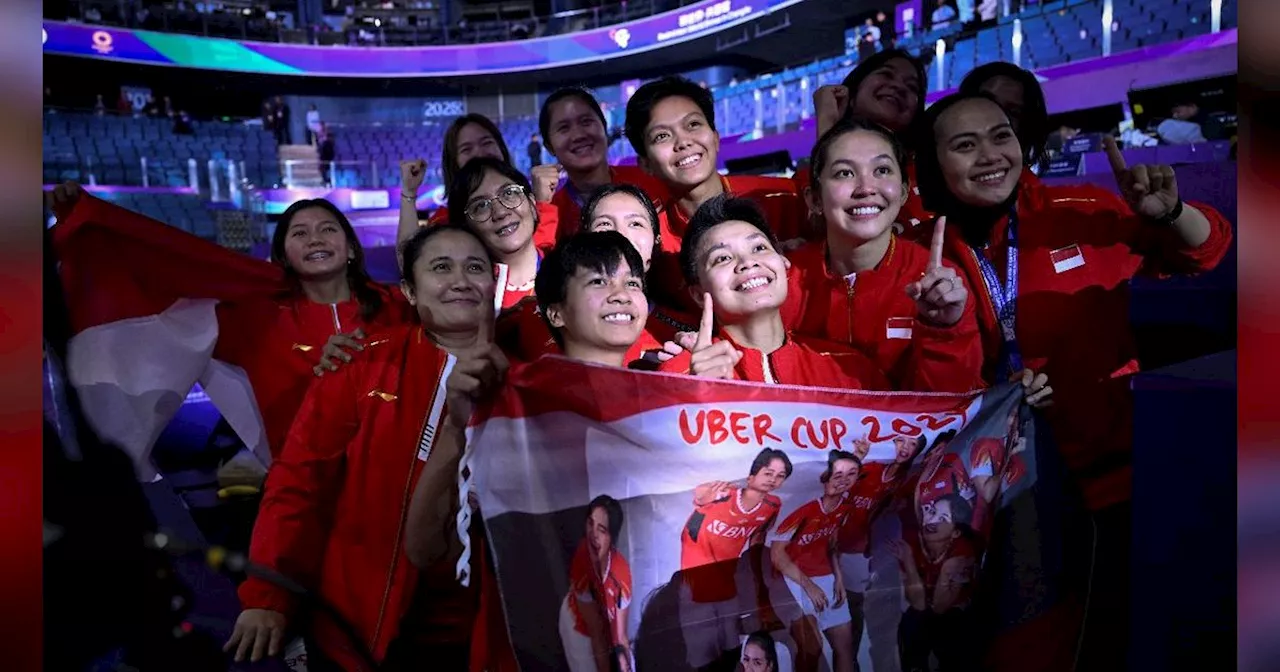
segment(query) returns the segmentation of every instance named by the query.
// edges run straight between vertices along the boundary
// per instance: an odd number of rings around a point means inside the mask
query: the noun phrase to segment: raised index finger
[[[699,329],[695,343],[694,350],[702,350],[712,345],[712,335],[714,323],[713,301],[710,293],[704,293],[703,298],[703,309]]]
[[[929,265],[927,270],[933,270],[942,267],[945,238],[946,215],[938,218],[935,224],[931,242],[930,250]]]
[[[1114,138],[1110,136],[1104,136],[1103,140],[1104,148],[1108,158],[1111,169],[1118,175],[1127,171],[1127,162]]]

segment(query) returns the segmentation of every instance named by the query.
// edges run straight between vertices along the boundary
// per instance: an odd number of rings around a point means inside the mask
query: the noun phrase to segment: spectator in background
[[[279,145],[291,144],[291,130],[290,126],[291,116],[291,112],[289,107],[284,101],[282,96],[276,96],[273,107],[275,120],[274,131],[278,146]]]
[[[262,120],[264,129],[274,134],[275,120],[275,111],[270,101],[263,102]]]
[[[319,145],[319,136],[321,124],[321,117],[316,105],[311,103],[306,113],[306,143],[312,145]]]
[[[128,97],[123,89],[121,89],[117,102],[117,110],[119,114],[124,115],[130,114],[132,111],[132,104]]]
[[[97,94],[94,111],[97,116],[104,116],[105,112],[105,106],[104,99],[102,94]],[[49,90],[46,88],[46,105],[49,105]]]
[[[1172,108],[1170,118],[1163,121],[1157,126],[1157,133],[1161,141],[1165,144],[1175,145],[1180,144],[1190,144],[1205,141],[1200,119],[1200,109],[1196,103],[1188,101],[1175,104]]]
[[[531,135],[531,139],[527,148],[527,152],[531,169],[542,164],[542,144],[541,146],[539,135],[535,133]]]
[[[975,0],[956,0],[957,19],[962,25],[971,23],[976,19],[976,13]]]
[[[193,135],[194,131],[191,122],[191,118],[185,110],[173,115],[174,119],[173,133],[176,135]]]
[[[931,19],[931,30],[937,30],[947,27],[957,16],[956,10],[949,4],[947,0],[938,0],[936,9],[932,12]]]
[[[316,133],[318,145],[318,157],[321,164],[321,171],[327,187],[332,187],[331,179],[332,173],[330,164],[335,160],[336,153],[333,136],[329,130],[325,122],[319,122],[318,130]]]
[[[880,43],[883,48],[890,48],[896,44],[896,28],[893,22],[889,20],[884,11],[878,11],[875,17],[875,25],[880,29]]]
[[[878,47],[882,36],[882,32],[879,26],[877,25],[872,17],[868,17],[865,21],[863,28],[864,37]]]
[[[163,111],[164,115],[170,118],[174,118],[177,113],[176,113],[170,96],[163,96]]]
[[[868,32],[864,32],[858,42],[858,53],[860,62],[868,59],[876,54],[877,48],[877,44],[874,35]]]

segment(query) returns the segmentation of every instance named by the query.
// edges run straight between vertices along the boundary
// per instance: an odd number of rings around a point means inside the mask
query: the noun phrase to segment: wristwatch
[[[1180,198],[1173,208],[1163,216],[1158,218],[1154,218],[1152,221],[1157,224],[1166,226],[1170,225],[1178,219],[1182,215],[1184,208],[1184,203]]]

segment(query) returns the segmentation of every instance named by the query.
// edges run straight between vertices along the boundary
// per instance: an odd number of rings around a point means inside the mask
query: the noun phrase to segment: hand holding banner
[[[897,632],[892,641],[875,643],[895,651],[902,635],[911,656],[981,656],[978,647],[947,648],[924,627],[934,614],[950,613],[957,627],[976,618],[977,575],[1001,503],[1020,496],[1036,478],[1035,451],[1019,417],[1023,390],[1011,384],[978,395],[883,393],[772,386],[623,370],[548,357],[513,369],[493,404],[478,409],[468,432],[474,483],[490,539],[515,649],[523,669],[592,669],[594,653],[613,644],[594,640],[606,631],[629,643],[635,670],[692,670],[738,652],[745,640],[776,643],[780,654],[846,659],[848,638],[828,639],[825,633],[854,622],[878,623],[872,633]],[[828,646],[812,652],[789,635],[809,618]],[[702,346],[709,341],[708,309],[698,336]],[[559,638],[548,631],[547,623],[559,623]],[[610,628],[588,627],[602,617]]]

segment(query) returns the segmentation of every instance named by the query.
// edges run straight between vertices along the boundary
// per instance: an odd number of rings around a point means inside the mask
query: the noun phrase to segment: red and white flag
[[[915,606],[917,615],[931,608],[964,611],[972,605],[994,513],[1012,500],[1021,501],[1035,481],[1035,445],[1028,441],[1021,389],[1013,384],[971,394],[881,393],[722,381],[598,366],[550,356],[510,369],[506,386],[470,422],[465,460],[484,521],[516,655],[523,665],[563,669],[595,669],[598,650],[628,657],[624,669],[695,670],[742,648],[747,636],[764,630],[777,637],[782,657],[790,625],[809,616],[825,631],[851,622],[843,593],[893,592],[891,599],[867,601],[866,619],[895,624],[915,615],[899,608],[903,594],[898,558],[917,553],[916,569],[938,603]],[[1006,472],[1007,458],[987,471],[968,471],[972,446],[993,439],[1019,462],[1018,472]],[[856,516],[844,508],[867,496],[876,499],[874,518]],[[836,551],[843,537],[869,538],[869,551]],[[931,590],[943,580],[929,560],[945,559],[945,581],[956,590]],[[840,652],[846,661],[868,656],[869,650]],[[763,550],[763,570],[745,559]],[[1012,610],[1023,615],[1026,600],[1018,593]],[[814,606],[814,591],[823,591],[827,606]],[[1019,566],[1034,574],[1037,566],[1019,558]],[[784,551],[791,560],[785,568],[776,560]],[[820,653],[831,665],[832,644]],[[896,648],[896,637],[875,644]]]
[[[271,464],[266,436],[251,388],[243,369],[212,358],[219,331],[217,303],[277,295],[287,288],[280,267],[252,258],[86,194],[53,230],[53,239],[73,330],[67,357],[68,379],[77,390],[90,426],[106,441],[117,444],[133,458],[140,480],[153,480],[157,474],[149,456],[156,440],[198,381],[235,431],[266,465]]]

